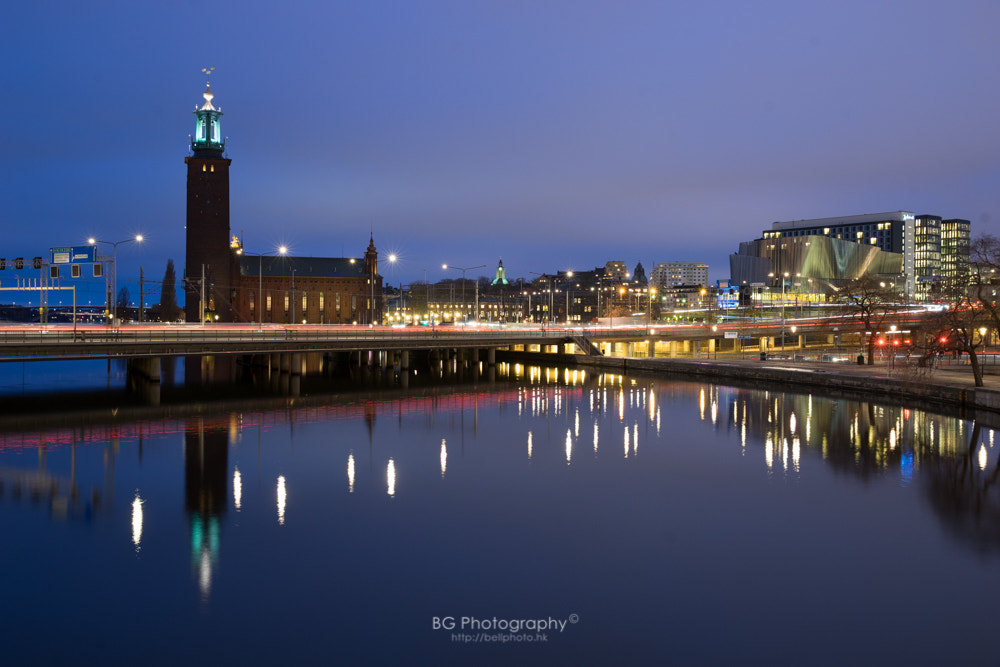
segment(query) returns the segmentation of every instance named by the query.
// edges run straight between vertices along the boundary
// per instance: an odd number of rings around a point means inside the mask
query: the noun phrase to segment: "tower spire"
[[[215,97],[210,88],[210,78],[206,82],[206,88],[203,94],[204,103],[200,108],[196,107],[194,112],[196,116],[196,128],[190,144],[195,157],[221,157],[225,147],[225,143],[221,133],[221,109],[215,107],[212,102]],[[201,69],[209,78],[214,67]]]

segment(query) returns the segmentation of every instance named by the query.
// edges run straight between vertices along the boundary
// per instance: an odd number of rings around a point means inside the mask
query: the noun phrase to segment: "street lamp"
[[[446,264],[442,264],[442,269],[446,270],[453,269],[462,271],[462,294],[463,312],[465,312],[466,308],[464,300],[465,285],[466,279],[466,271],[486,267],[486,265],[482,265],[471,267],[459,267]],[[477,283],[477,299],[475,316],[475,320],[478,321],[478,281]],[[462,320],[466,319],[464,316]]]
[[[112,300],[112,322],[117,327],[117,245],[129,242],[140,242],[144,239],[141,234],[131,238],[113,242],[96,239],[92,237],[87,240],[90,245],[94,245],[101,243],[112,245],[113,249],[113,286],[114,292]]]
[[[391,252],[387,257],[388,262],[389,261],[390,265],[394,265],[397,260],[397,255]],[[372,299],[372,306],[374,310],[374,272],[371,277],[372,279],[371,283],[372,283],[371,289],[373,298]],[[383,301],[385,299],[384,286],[383,287],[383,292],[381,296]],[[402,288],[400,286],[400,293],[402,292]],[[374,316],[370,319],[374,320]],[[383,317],[386,315],[383,313]]]
[[[275,250],[262,253],[252,253],[240,251],[243,254],[250,256],[258,256],[259,262],[259,287],[257,296],[256,313],[258,322],[263,323],[261,311],[263,307],[262,276],[262,260],[263,256],[276,255],[286,255],[287,251],[287,246],[280,246]]]
[[[566,283],[566,325],[569,326],[570,322],[570,283],[565,281]],[[573,271],[569,270],[565,273],[566,279],[573,278]]]

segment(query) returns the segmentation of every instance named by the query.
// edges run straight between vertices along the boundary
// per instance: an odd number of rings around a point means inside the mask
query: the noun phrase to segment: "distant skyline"
[[[2,258],[46,256],[52,246],[83,245],[89,236],[116,241],[141,233],[145,242],[119,246],[119,280],[137,298],[139,266],[151,282],[161,281],[168,258],[184,272],[185,156],[209,66],[216,105],[221,107],[231,169],[231,229],[256,253],[285,244],[294,255],[361,256],[372,232],[388,284],[462,277],[440,265],[478,266],[490,276],[501,256],[511,279],[560,270],[588,270],[614,259],[651,270],[658,261],[706,261],[712,281],[729,276],[728,255],[776,221],[906,210],[972,220],[974,236],[1000,231],[1000,154],[997,145],[1000,4],[975,1],[710,2],[706,3],[549,1],[451,2],[443,1],[137,3],[7,2],[0,10],[0,44],[6,100],[0,134]],[[14,282],[10,269],[0,272],[0,287]],[[384,259],[391,251],[401,259],[391,267]],[[3,291],[0,302],[22,301]]]

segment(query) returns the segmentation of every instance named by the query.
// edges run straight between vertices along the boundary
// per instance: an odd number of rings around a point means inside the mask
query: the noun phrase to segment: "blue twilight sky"
[[[996,231],[1000,216],[1000,76],[1000,3],[982,0],[609,2],[571,0],[302,2],[34,1],[0,6],[0,48],[4,100],[0,139],[0,257],[45,255],[51,246],[82,244],[88,235],[119,241],[141,231],[147,242],[119,246],[120,278],[135,296],[139,265],[158,282],[170,257],[184,270],[185,157],[209,66],[231,158],[231,222],[252,253],[287,243],[295,255],[362,255],[371,229],[379,251],[399,253],[398,265],[382,270],[392,283],[461,276],[439,265],[494,266],[501,256],[511,278],[559,269],[589,269],[614,259],[651,268],[658,260],[706,261],[713,279],[728,277],[728,254],[775,221],[902,210],[971,219],[974,235]],[[12,283],[10,269],[0,274],[0,286]]]

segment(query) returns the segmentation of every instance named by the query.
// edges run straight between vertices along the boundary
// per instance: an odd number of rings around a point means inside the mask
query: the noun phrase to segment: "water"
[[[886,404],[632,376],[501,365],[496,372],[437,378],[419,371],[402,390],[398,378],[361,375],[353,381],[304,380],[297,396],[281,388],[217,385],[209,400],[187,405],[166,386],[161,407],[130,406],[127,420],[113,414],[122,389],[96,369],[86,392],[111,383],[101,405],[64,419],[55,413],[32,415],[0,434],[0,510],[5,664],[761,664],[994,664],[992,633],[1000,617],[994,594],[1000,584],[1000,525],[995,481],[998,459],[993,424]]]

